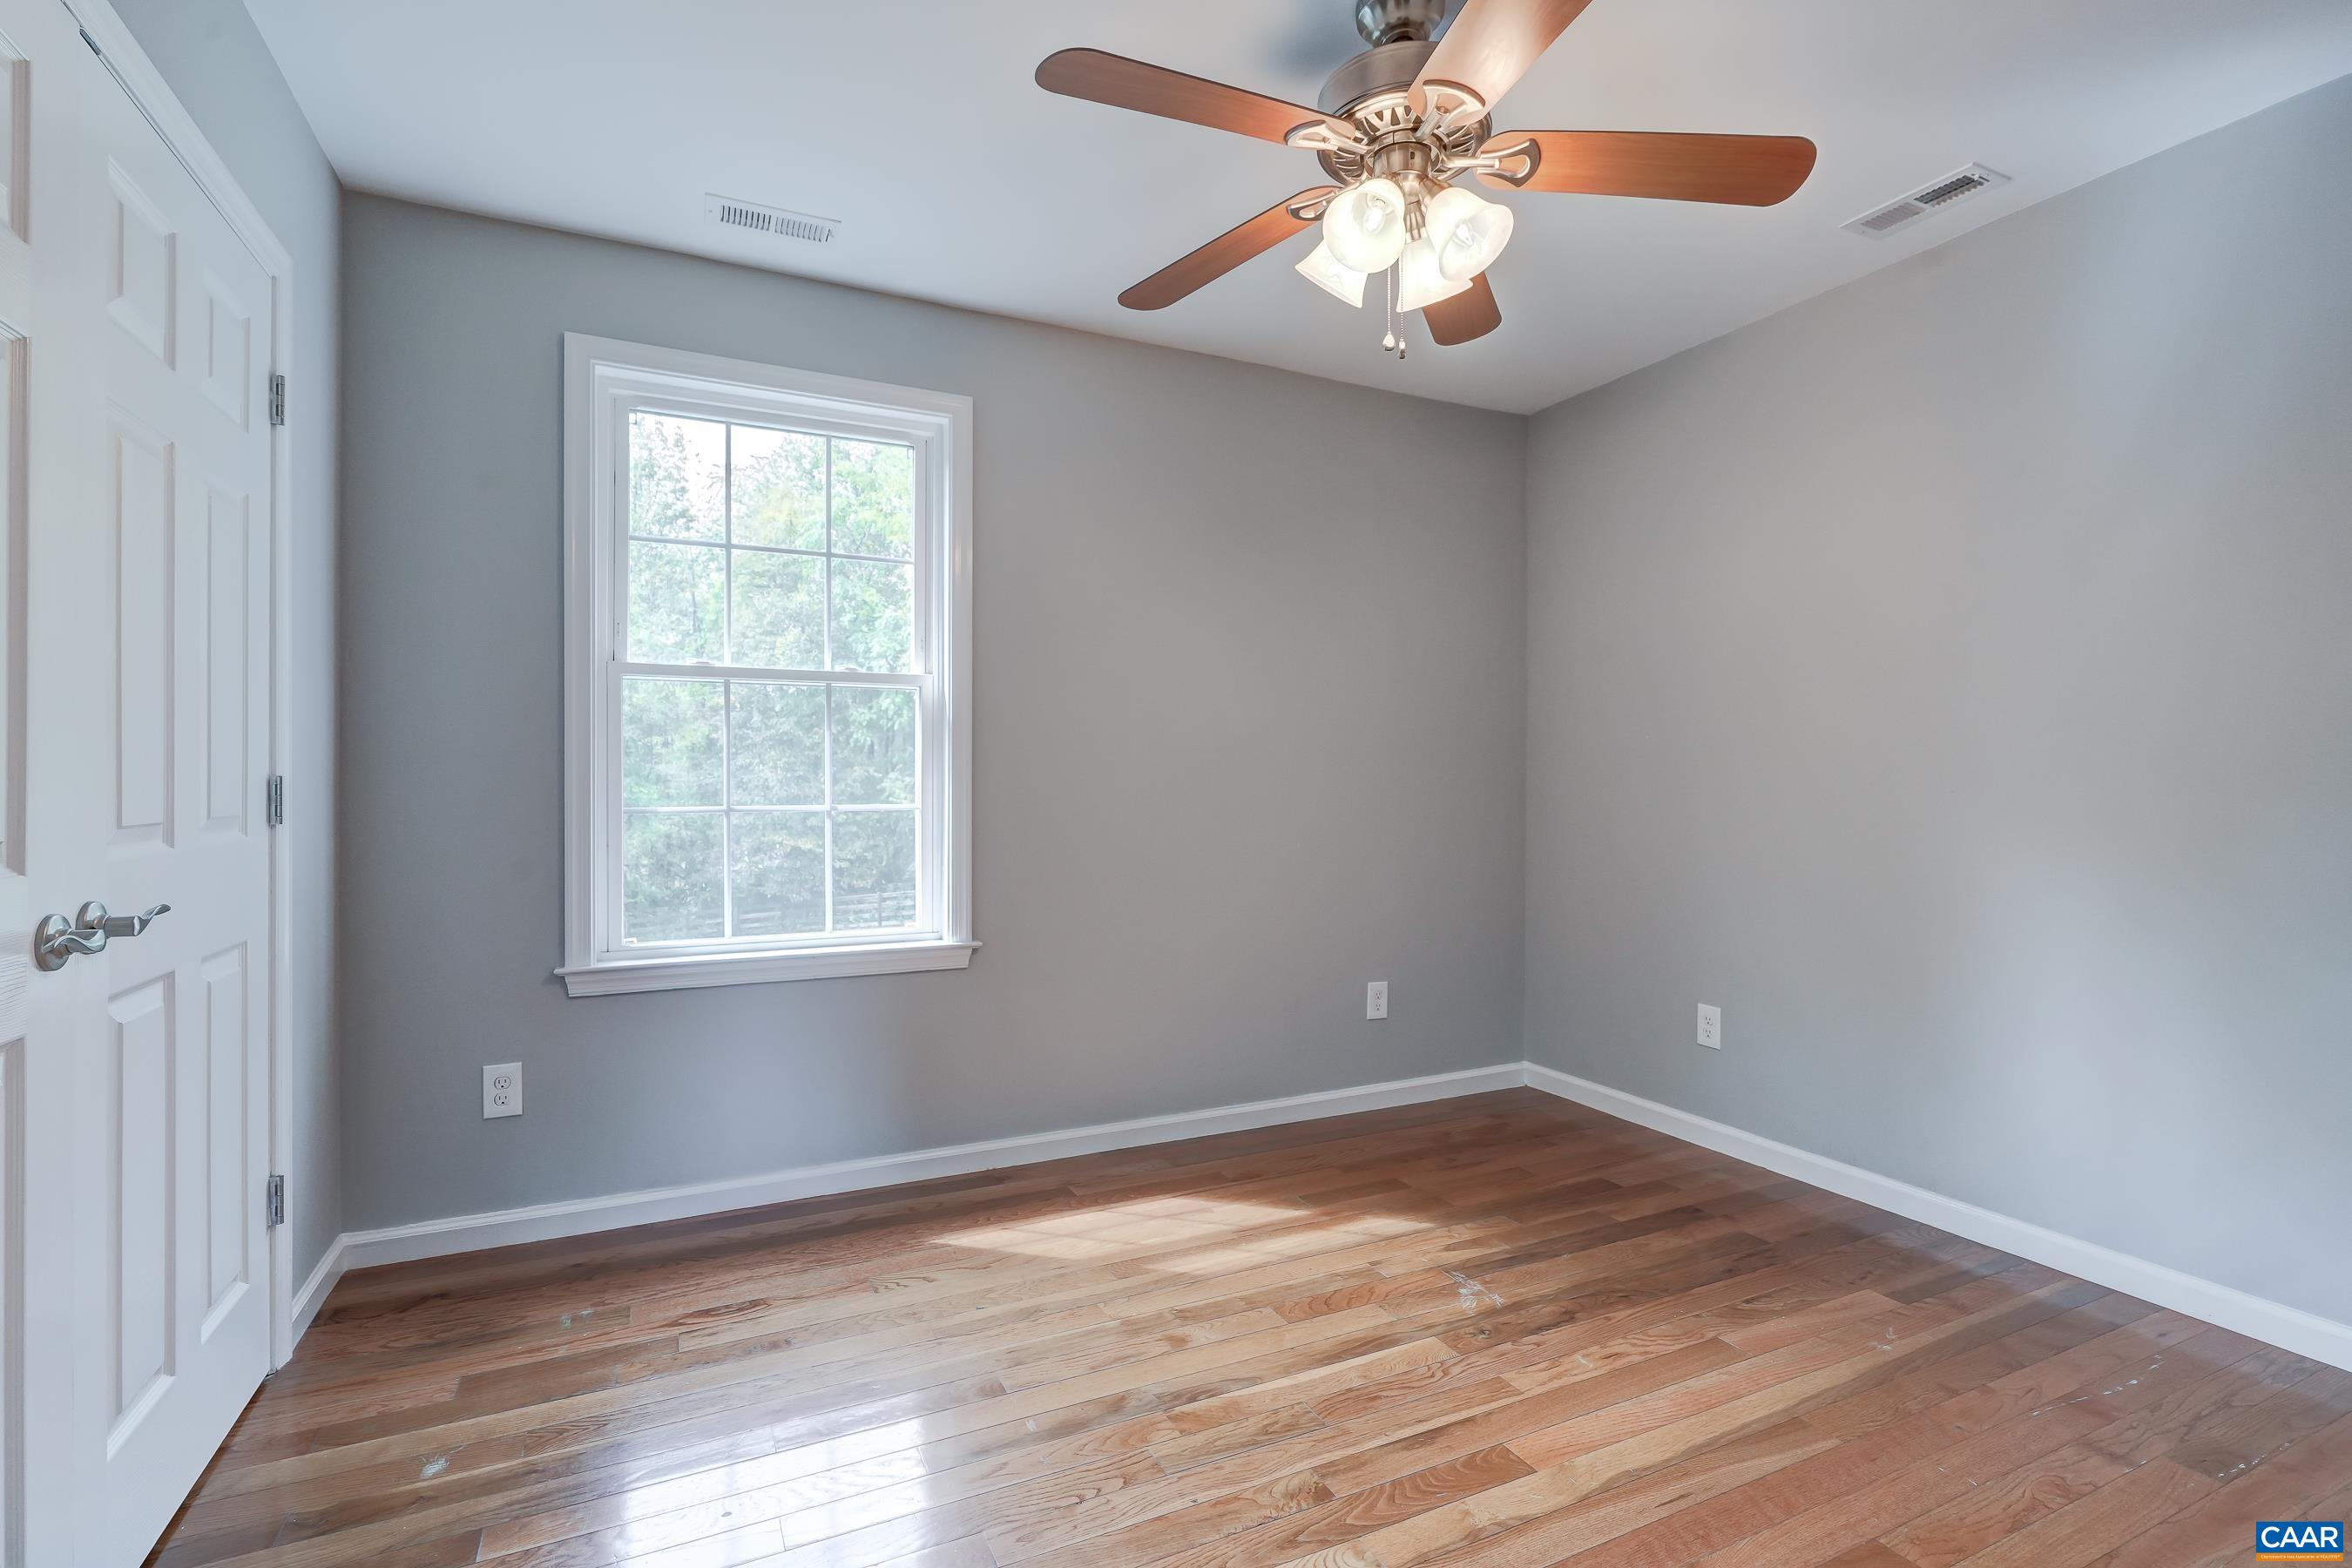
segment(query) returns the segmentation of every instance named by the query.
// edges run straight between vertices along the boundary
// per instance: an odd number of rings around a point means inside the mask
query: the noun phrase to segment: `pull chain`
[[[1406,343],[1397,330],[1396,312],[1396,268],[1391,267],[1384,273],[1387,289],[1387,331],[1381,344],[1383,351],[1391,353],[1402,363],[1406,354]]]

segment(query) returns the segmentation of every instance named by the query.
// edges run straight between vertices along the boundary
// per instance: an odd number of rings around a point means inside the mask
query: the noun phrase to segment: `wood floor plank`
[[[2284,1446],[2257,1466],[2238,1473],[2204,1500],[2136,1535],[2100,1561],[2102,1568],[2200,1568],[2245,1560],[2251,1521],[2268,1519],[2344,1518],[2311,1505],[2340,1482],[2352,1460],[2352,1415],[2327,1426],[2299,1445]]]
[[[1948,1568],[2007,1536],[2087,1496],[2127,1472],[2123,1462],[2088,1445],[2070,1445],[1992,1481],[1914,1520],[1883,1538],[1885,1544],[1918,1568]]]
[[[2352,1375],[1588,1110],[1524,1089],[1070,1159],[356,1273],[341,1281],[292,1363],[259,1394],[153,1556],[150,1568],[1247,1568],[1289,1563],[1852,1568],[2230,1563],[2250,1521],[2352,1500]]]
[[[2080,1568],[2147,1529],[2151,1521],[2161,1521],[2216,1489],[2213,1481],[2161,1458],[2139,1467],[2011,1534],[1992,1542],[1968,1559],[1977,1568]]]
[[[1921,1409],[1882,1405],[1872,1389],[1652,1474],[1634,1486],[1604,1490],[1589,1502],[1551,1513],[1485,1543],[1480,1555],[1499,1562],[1573,1562],[1659,1568],[1692,1562],[1954,1447],[1971,1430],[1970,1418],[1990,1419],[1992,1414],[1957,1396]],[[2041,1324],[1996,1341],[1993,1349],[2047,1343]],[[2101,1321],[2085,1308],[2051,1321],[2075,1319],[2077,1338],[2096,1333]],[[1744,1443],[1758,1449],[1747,1480],[1727,1471]],[[1640,1505],[1645,1492],[1662,1500],[1654,1518]],[[1874,1409],[1873,1420],[1860,1420],[1853,1412],[1864,1405]],[[1972,1358],[1965,1353],[1939,1365],[1954,1365]]]
[[[1189,1542],[1159,1561],[1161,1568],[1255,1568],[1347,1542],[1402,1520],[1519,1478],[1530,1472],[1507,1447],[1497,1444],[1333,1500],[1328,1503],[1234,1535]],[[1123,1554],[1129,1549],[1126,1536],[1087,1544],[1100,1552]]]

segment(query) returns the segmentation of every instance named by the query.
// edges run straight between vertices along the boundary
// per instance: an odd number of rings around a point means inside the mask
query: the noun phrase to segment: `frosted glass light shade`
[[[1464,187],[1449,186],[1430,202],[1425,208],[1425,237],[1437,247],[1439,269],[1447,279],[1467,283],[1498,258],[1511,236],[1515,219],[1509,207],[1486,201]]]
[[[1457,279],[1447,278],[1442,270],[1439,252],[1427,236],[1405,247],[1399,261],[1397,310],[1412,311],[1466,290],[1471,280],[1467,278]]]
[[[1313,252],[1297,265],[1296,271],[1348,305],[1361,309],[1366,273],[1344,266],[1338,261],[1327,242],[1318,244]]]
[[[1406,244],[1404,195],[1395,181],[1374,176],[1332,198],[1323,219],[1324,242],[1338,263],[1361,273],[1378,272],[1395,263]]]

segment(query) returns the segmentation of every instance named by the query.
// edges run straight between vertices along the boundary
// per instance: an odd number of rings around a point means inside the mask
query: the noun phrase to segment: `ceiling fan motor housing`
[[[1429,138],[1423,119],[1407,94],[1437,47],[1435,37],[1444,21],[1449,0],[1357,0],[1356,26],[1371,47],[1340,65],[1324,83],[1316,106],[1323,112],[1353,121],[1371,153],[1318,153],[1327,174],[1343,185],[1374,174],[1399,180],[1411,193],[1442,153],[1459,157],[1474,153],[1491,129],[1486,120],[1454,126]]]
[[[1408,40],[1428,40],[1433,37],[1443,21],[1448,0],[1357,0],[1354,20],[1360,34],[1368,44],[1376,46]]]
[[[1433,39],[1422,37],[1379,43],[1342,64],[1325,82],[1316,105],[1322,112],[1352,121],[1364,142],[1372,150],[1369,155],[1350,151],[1318,153],[1327,174],[1344,186],[1374,174],[1396,179],[1412,190],[1413,177],[1428,174],[1442,153],[1456,161],[1473,155],[1492,132],[1489,117],[1437,126],[1413,109],[1407,93],[1437,47]],[[1376,5],[1406,5],[1414,0],[1365,0],[1358,22]],[[1432,3],[1423,7],[1428,16],[1443,15],[1443,4]]]
[[[1319,94],[1317,106],[1322,112],[1344,115],[1358,103],[1382,92],[1400,91],[1410,86],[1436,46],[1433,39],[1412,38],[1378,44],[1341,64],[1328,79]]]

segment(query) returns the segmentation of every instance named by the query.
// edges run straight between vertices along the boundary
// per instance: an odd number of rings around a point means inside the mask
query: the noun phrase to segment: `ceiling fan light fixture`
[[[1492,265],[1509,240],[1516,221],[1510,207],[1486,201],[1461,186],[1450,186],[1434,197],[1425,207],[1426,235],[1437,249],[1439,268],[1445,279],[1465,284]]]
[[[1360,309],[1368,274],[1343,265],[1332,255],[1328,243],[1319,243],[1308,256],[1297,264],[1296,271],[1346,304]]]
[[[1398,263],[1396,309],[1400,313],[1412,312],[1462,292],[1470,288],[1470,279],[1450,279],[1442,268],[1440,252],[1427,235],[1405,247]]]
[[[1359,282],[1385,271],[1389,351],[1403,357],[1394,312],[1422,309],[1432,342],[1449,346],[1473,342],[1501,326],[1489,270],[1514,230],[1515,214],[1455,187],[1466,179],[1523,191],[1768,207],[1792,195],[1811,176],[1819,149],[1803,136],[1597,131],[1495,131],[1490,111],[1588,6],[1591,0],[1349,0],[1369,47],[1331,74],[1313,108],[1094,48],[1065,48],[1045,57],[1034,72],[1038,86],[1057,95],[1226,132],[1315,155],[1331,184],[1313,185],[1242,222],[1119,294],[1120,304],[1139,311],[1164,309],[1320,222],[1325,249],[1298,270],[1339,296],[1360,303]]]
[[[1406,199],[1401,187],[1392,180],[1376,175],[1334,196],[1323,218],[1324,241],[1339,264],[1361,273],[1379,272],[1396,263],[1406,246]]]

